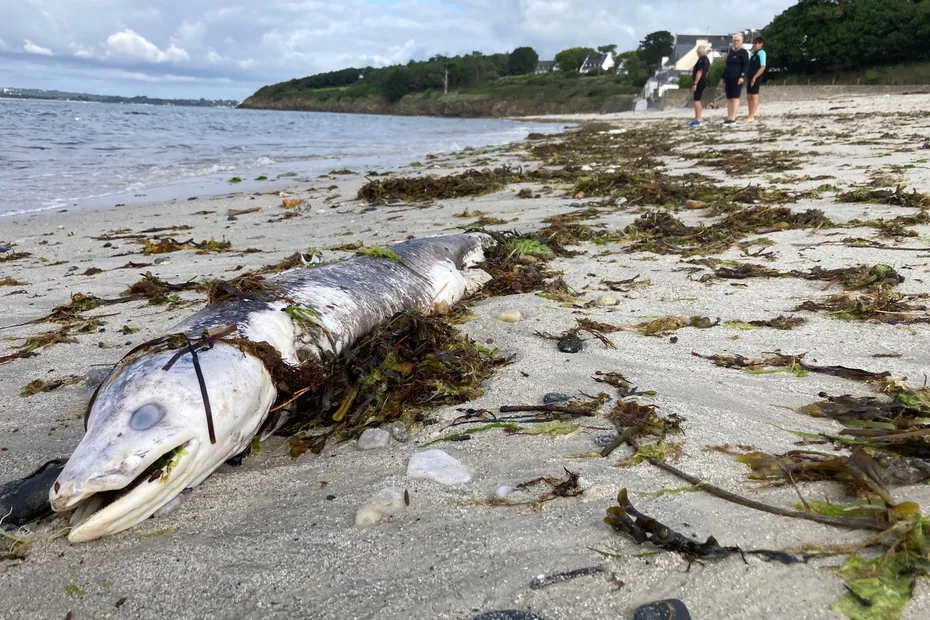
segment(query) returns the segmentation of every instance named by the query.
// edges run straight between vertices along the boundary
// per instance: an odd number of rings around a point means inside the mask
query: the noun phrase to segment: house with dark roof
[[[589,73],[593,71],[599,71],[606,72],[613,68],[616,64],[612,53],[608,52],[605,54],[596,54],[586,57],[579,70],[582,73]]]
[[[558,62],[554,60],[549,61],[538,61],[535,71],[535,74],[540,74],[551,73],[560,69]]]
[[[663,63],[663,67],[671,71],[690,72],[697,61],[697,48],[703,46],[707,48],[707,54],[710,61],[725,57],[728,53],[733,35],[708,35],[676,34],[672,55]],[[747,29],[741,33],[744,38],[744,48],[749,49],[752,39],[762,33],[755,29]]]

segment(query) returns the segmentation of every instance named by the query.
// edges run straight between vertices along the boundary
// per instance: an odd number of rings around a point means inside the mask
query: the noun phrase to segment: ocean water
[[[0,216],[66,208],[73,209],[269,188],[280,174],[297,173],[301,177],[316,176],[334,169],[348,168],[357,172],[402,167],[429,154],[518,141],[531,132],[551,132],[562,128],[555,125],[490,119],[452,119],[0,99]],[[253,180],[263,174],[273,181],[270,186]],[[227,181],[239,175],[245,183],[234,185]]]

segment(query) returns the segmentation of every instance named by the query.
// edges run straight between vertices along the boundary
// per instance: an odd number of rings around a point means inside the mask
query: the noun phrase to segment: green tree
[[[558,63],[562,71],[570,72],[579,70],[587,57],[597,54],[595,50],[585,47],[576,47],[564,50],[555,55],[555,59]]]
[[[410,68],[401,66],[392,68],[384,84],[383,88],[385,97],[392,103],[398,101],[413,90],[414,73]]]
[[[638,50],[639,56],[644,66],[650,74],[660,67],[663,57],[671,56],[674,44],[674,37],[669,31],[657,31],[647,35],[640,43]]]
[[[511,75],[523,75],[531,73],[535,71],[539,58],[538,53],[531,47],[518,47],[509,55],[507,63],[507,73]]]
[[[708,84],[715,87],[723,77],[726,63],[725,59],[720,58],[712,63],[708,75]]]
[[[615,54],[617,49],[617,44],[609,44],[607,45],[598,46],[597,51],[600,53],[605,54],[610,53]]]

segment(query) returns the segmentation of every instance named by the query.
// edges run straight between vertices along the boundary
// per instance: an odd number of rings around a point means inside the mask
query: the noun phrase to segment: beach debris
[[[544,620],[542,617],[534,613],[520,610],[496,610],[482,613],[475,616],[472,620]]]
[[[529,587],[534,590],[541,589],[556,584],[572,580],[580,577],[600,574],[606,572],[606,568],[602,566],[592,566],[563,572],[548,574],[540,574],[531,581]]]
[[[599,307],[612,307],[618,305],[619,302],[615,296],[609,295],[602,295],[595,300],[595,305]]]
[[[227,216],[231,217],[235,217],[252,213],[261,212],[263,207],[254,207],[252,208],[247,208],[241,209],[231,208],[227,210]]]
[[[666,599],[637,607],[633,616],[633,620],[691,620],[691,616],[685,604],[681,600],[675,599]]]
[[[805,162],[800,157],[804,154],[798,151],[778,150],[766,150],[762,152],[755,151],[747,153],[730,152],[713,149],[680,153],[683,157],[697,160],[697,165],[715,168],[722,170],[729,176],[743,176],[757,174],[759,170],[764,169],[768,172],[781,172],[800,169]]]
[[[377,428],[366,428],[359,437],[356,444],[357,449],[362,450],[371,450],[385,448],[390,445],[392,435],[389,431]]]
[[[196,242],[192,239],[184,241],[178,241],[172,238],[162,238],[155,240],[146,241],[143,251],[143,255],[149,255],[169,253],[185,250],[196,249],[198,254],[231,251],[232,246],[231,242],[224,240],[219,242],[212,237],[208,240]]]
[[[428,480],[447,486],[463,485],[471,482],[471,475],[466,466],[458,460],[441,450],[434,449],[418,453],[411,457],[407,470],[407,477]]]
[[[383,180],[371,180],[359,190],[358,197],[372,204],[384,204],[389,200],[400,200],[406,202],[418,202],[483,195],[501,190],[507,184],[520,180],[521,171],[505,166],[493,170],[489,169],[482,170],[470,169],[460,174],[441,177],[424,176],[420,177],[401,177]]]
[[[17,252],[7,251],[9,252],[0,253],[0,263],[10,262],[27,258],[32,256],[32,254],[28,252]]]
[[[36,379],[31,381],[20,390],[20,397],[27,397],[42,393],[53,391],[65,386],[74,385],[83,381],[83,378],[72,374],[71,376],[64,378],[50,380]]]
[[[562,393],[556,392],[548,392],[543,397],[543,404],[551,404],[569,402],[573,398],[570,396]]]
[[[685,208],[691,210],[696,210],[706,208],[706,204],[702,201],[698,200],[687,199],[684,204]]]
[[[514,492],[518,490],[518,488],[513,486],[505,485],[501,485],[496,488],[494,492],[494,497],[497,499],[505,499]]]
[[[837,202],[844,203],[871,203],[923,209],[930,208],[930,195],[916,191],[916,189],[907,192],[905,187],[900,186],[894,189],[884,189],[860,188],[841,193],[836,198]]]
[[[648,336],[663,337],[668,335],[673,332],[685,327],[692,327],[702,329],[707,329],[716,326],[720,324],[720,319],[713,320],[708,317],[697,316],[693,316],[687,319],[679,316],[665,316],[645,322],[634,325],[633,327],[642,334]]]
[[[303,204],[305,199],[297,198],[284,198],[282,201],[282,208],[287,209],[293,209]]]
[[[0,278],[0,286],[24,286],[29,284],[28,282],[22,281],[12,277],[7,276],[7,277]]]
[[[890,377],[890,372],[875,372],[861,369],[842,366],[823,366],[811,364],[804,361],[805,353],[793,355],[776,351],[763,354],[767,357],[757,358],[750,358],[737,354],[704,355],[692,351],[692,356],[712,361],[719,367],[740,369],[750,374],[768,374],[782,372],[791,373],[802,377],[811,372],[859,381],[870,381]]]
[[[520,321],[522,317],[521,312],[514,310],[506,311],[501,313],[497,316],[498,320],[509,323],[516,323]]]
[[[405,499],[407,495],[406,490],[398,487],[389,487],[381,490],[363,504],[356,513],[355,520],[355,525],[360,528],[370,527],[393,518],[406,510],[407,506]]]
[[[205,289],[203,284],[192,280],[179,284],[175,284],[167,282],[147,271],[140,280],[130,285],[119,296],[135,299],[147,299],[150,305],[159,305],[178,301],[177,293],[185,291]]]

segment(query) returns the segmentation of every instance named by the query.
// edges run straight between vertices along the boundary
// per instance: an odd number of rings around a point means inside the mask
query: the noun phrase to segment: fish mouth
[[[167,451],[139,475],[121,488],[95,493],[87,497],[75,507],[71,519],[73,525],[68,536],[68,541],[76,543],[89,541],[123,531],[145,520],[183,491],[195,474],[194,462],[200,447],[200,440],[191,439]]]

